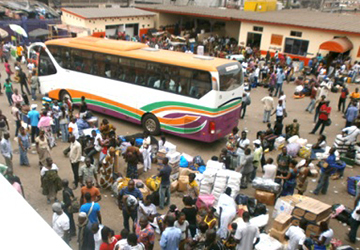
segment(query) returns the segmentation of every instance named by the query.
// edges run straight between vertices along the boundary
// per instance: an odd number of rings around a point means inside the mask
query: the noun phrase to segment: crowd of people
[[[38,98],[39,82],[36,72],[31,66],[27,76],[18,61],[14,66],[21,93],[12,84],[13,72],[7,58],[3,63],[8,76],[3,87],[10,106],[16,127],[14,133],[19,150],[19,161],[21,166],[31,166],[27,155],[32,147],[36,149],[40,171],[42,192],[53,211],[52,225],[55,232],[67,242],[76,239],[79,249],[123,250],[132,249],[154,249],[158,243],[163,250],[184,249],[252,249],[259,241],[259,229],[250,223],[250,215],[247,211],[242,214],[243,225],[232,223],[236,212],[236,204],[230,187],[220,196],[217,206],[199,210],[196,204],[200,189],[193,173],[189,175],[188,193],[183,197],[182,209],[171,203],[170,176],[172,171],[167,158],[163,159],[163,165],[158,174],[161,179],[157,202],[154,194],[144,197],[136,182],[139,178],[138,165],[143,163],[145,172],[151,169],[153,143],[150,134],[145,131],[141,136],[144,143],[138,145],[134,137],[128,139],[129,144],[123,152],[119,148],[124,140],[117,135],[116,127],[105,118],[97,125],[88,109],[85,97],[81,98],[78,113],[68,98],[59,102],[44,96],[42,108],[27,101],[26,94],[31,95],[33,101]],[[271,56],[269,52],[263,58],[257,48],[239,47],[234,39],[211,36],[203,41],[204,52],[221,58],[231,53],[241,55],[241,62],[247,83],[239,118],[245,119],[247,106],[251,105],[251,89],[263,86],[268,88],[268,94],[260,100],[264,107],[263,123],[267,124],[266,130],[257,132],[252,148],[247,131],[234,128],[220,154],[211,159],[223,163],[225,168],[242,173],[241,189],[246,189],[259,173],[261,167],[263,179],[271,179],[282,186],[280,196],[294,195],[296,189],[301,195],[307,192],[308,180],[311,175],[310,167],[317,159],[317,153],[324,153],[328,144],[324,132],[326,127],[331,125],[330,115],[332,111],[328,97],[330,92],[339,91],[338,110],[344,114],[346,128],[358,127],[360,120],[358,109],[359,89],[350,94],[346,84],[348,80],[355,82],[359,73],[360,63],[352,63],[347,59],[330,63],[320,55],[312,59],[300,75],[296,74],[291,57],[277,52]],[[284,146],[276,158],[265,157],[265,150],[274,151],[276,139],[281,136],[287,139],[300,134],[300,122],[296,119],[284,126],[284,121],[291,109],[286,107],[287,97],[282,89],[284,82],[293,82],[297,86],[302,86],[301,92],[295,91],[296,96],[310,96],[310,102],[305,111],[312,113],[315,109],[313,135],[320,127],[320,135],[317,142],[313,144],[309,157],[302,161],[297,161]],[[123,229],[118,233],[103,224],[100,202],[102,198],[101,190],[110,189],[119,177],[129,178],[127,186],[119,190],[116,201],[123,218]],[[306,239],[304,232],[305,221],[298,226],[291,226],[286,235],[289,239],[289,249],[314,245],[320,250],[329,245],[334,233],[326,224],[321,225],[321,235]],[[7,117],[0,112],[1,153],[8,168],[6,176],[15,189],[25,197],[24,189],[19,178],[13,174],[13,153],[10,137],[10,129]],[[343,176],[344,169],[336,160],[336,148],[332,147],[327,157],[318,163],[320,170],[318,185],[312,193],[316,195],[327,193],[330,178],[336,173],[339,179]],[[58,139],[71,145],[62,151],[69,159],[73,175],[72,183],[58,175],[59,169],[51,154],[52,148],[56,147]],[[349,236],[351,242],[355,242],[357,229],[360,224],[360,204],[358,195],[355,204]],[[172,49],[168,36],[153,39],[145,36],[142,41],[161,48]],[[178,48],[184,52],[195,53],[196,48],[189,44]],[[124,177],[119,168],[121,156],[127,165]],[[164,145],[166,140],[163,136],[156,146],[159,150]],[[81,198],[77,201],[74,192],[80,186]],[[360,130],[356,129],[352,137],[355,141]],[[156,244],[155,235],[160,233],[160,241]],[[158,213],[157,206],[162,210],[169,208],[162,214]],[[269,120],[275,115],[274,127]],[[344,137],[349,136],[349,132],[344,131]],[[274,97],[279,97],[276,105]],[[78,213],[76,222],[73,216]]]

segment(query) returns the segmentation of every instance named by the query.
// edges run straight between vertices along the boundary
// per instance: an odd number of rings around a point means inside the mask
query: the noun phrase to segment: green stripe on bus
[[[162,102],[158,102],[150,104],[147,105],[141,108],[143,110],[147,112],[150,112],[159,108],[165,107],[168,106],[178,106],[182,107],[198,109],[199,111],[203,111],[214,112],[214,113],[233,107],[241,103],[241,100],[235,102],[224,106],[220,108],[210,108],[203,106],[195,105],[187,103],[179,102],[165,102],[167,101]]]

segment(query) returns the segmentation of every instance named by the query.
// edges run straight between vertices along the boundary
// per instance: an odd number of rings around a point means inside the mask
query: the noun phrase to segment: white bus
[[[29,49],[29,53],[39,52],[38,70],[42,93],[48,93],[50,98],[63,100],[66,95],[76,104],[80,102],[83,95],[90,109],[142,125],[144,129],[158,135],[161,131],[200,141],[211,142],[223,137],[230,133],[233,127],[237,125],[243,90],[243,74],[241,65],[235,61],[210,57],[194,55],[171,51],[153,49],[144,44],[131,42],[104,39],[92,37],[68,38],[48,41],[44,44],[35,42]]]

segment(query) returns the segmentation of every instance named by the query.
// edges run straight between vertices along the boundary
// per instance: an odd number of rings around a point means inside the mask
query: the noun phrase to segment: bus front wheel
[[[143,118],[142,123],[143,129],[149,132],[153,135],[157,135],[160,134],[160,124],[157,118],[152,114],[148,114]]]
[[[67,98],[70,100],[71,100],[71,96],[70,95],[67,91],[64,90],[60,92],[60,101],[63,102],[64,102],[64,99]]]

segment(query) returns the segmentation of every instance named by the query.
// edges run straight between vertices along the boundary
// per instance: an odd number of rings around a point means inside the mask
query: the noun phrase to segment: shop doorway
[[[253,48],[255,47],[260,48],[261,42],[262,34],[250,32],[248,32],[247,39],[246,47],[247,46],[251,46],[249,47]]]

